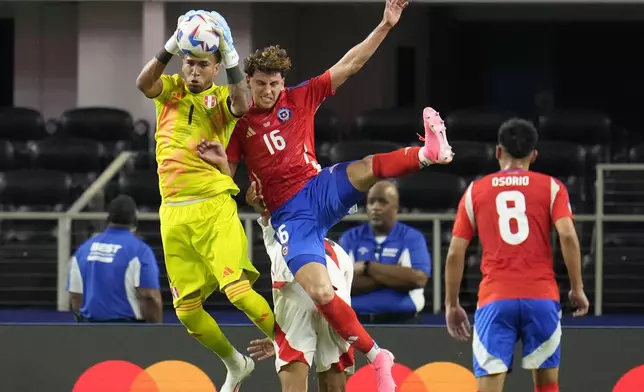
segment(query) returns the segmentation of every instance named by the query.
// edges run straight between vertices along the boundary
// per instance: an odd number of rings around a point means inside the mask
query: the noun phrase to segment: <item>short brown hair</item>
[[[253,76],[255,72],[274,73],[279,72],[284,77],[291,69],[291,61],[286,50],[276,45],[272,45],[261,50],[257,50],[246,58],[244,62],[244,72],[249,76]]]

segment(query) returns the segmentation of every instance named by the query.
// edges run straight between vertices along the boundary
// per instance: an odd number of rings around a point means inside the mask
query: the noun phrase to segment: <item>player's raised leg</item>
[[[199,254],[204,263],[207,276],[211,277],[216,287],[225,293],[231,303],[241,310],[269,337],[273,337],[274,320],[273,313],[266,300],[253,289],[252,285],[260,275],[248,259],[247,250],[247,242],[243,228],[237,214],[236,203],[229,194],[222,194],[205,201],[196,204],[190,216],[199,217],[190,224],[191,236],[190,240],[193,247]],[[235,352],[229,361],[224,360],[228,371],[222,391],[236,391],[244,380],[254,370],[254,364],[251,359]],[[204,295],[203,300],[208,297]]]
[[[196,249],[204,249],[204,258],[210,267],[211,271],[218,281],[221,289],[233,305],[245,313],[254,324],[268,337],[273,338],[275,321],[273,311],[265,298],[254,290],[252,284],[259,278],[259,273],[249,260],[248,253],[248,245],[245,231],[237,214],[237,206],[235,200],[229,196],[217,208],[219,212],[217,219],[205,223],[201,229],[204,235],[195,241]],[[203,248],[197,245],[202,244]]]
[[[375,371],[377,388],[377,392],[395,392],[396,385],[393,378],[392,371],[394,360],[393,354],[385,349],[381,349],[359,321],[353,308],[339,297],[335,291],[329,277],[324,257],[317,254],[305,253],[300,251],[298,256],[288,261],[289,268],[293,273],[297,281],[315,303],[320,313],[337,333],[359,351],[365,354]],[[291,244],[305,244],[312,249],[311,244],[317,242],[319,236],[294,231],[301,235],[290,241]]]
[[[423,147],[409,147],[386,153],[376,154],[351,163],[347,168],[347,173],[351,182],[358,191],[366,192],[380,179],[399,177],[416,172],[432,164],[447,164],[451,162],[454,154],[447,140],[445,124],[437,111],[427,106],[422,113],[425,131],[425,137],[420,139],[426,143]]]
[[[253,362],[236,350],[220,329],[219,325],[203,307],[203,302],[218,286],[217,282],[209,271],[200,254],[195,251],[192,244],[193,224],[201,203],[181,206],[172,206],[162,205],[160,211],[161,223],[161,235],[163,244],[166,268],[173,297],[173,302],[178,319],[185,327],[190,335],[221,358],[229,372],[232,381],[222,387],[221,392],[232,392],[237,379],[241,378],[239,374],[247,376],[253,368]]]

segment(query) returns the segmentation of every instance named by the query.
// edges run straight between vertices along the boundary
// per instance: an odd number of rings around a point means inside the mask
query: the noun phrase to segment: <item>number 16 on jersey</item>
[[[263,135],[263,139],[268,149],[270,154],[273,155],[278,151],[284,150],[286,146],[286,142],[283,137],[279,135],[280,130],[274,130],[269,133]]]

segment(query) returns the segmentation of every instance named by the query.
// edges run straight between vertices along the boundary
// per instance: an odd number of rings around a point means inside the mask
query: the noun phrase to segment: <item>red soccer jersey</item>
[[[519,298],[559,300],[559,290],[555,278],[553,267],[553,253],[551,245],[551,229],[554,222],[563,217],[572,217],[568,193],[564,185],[558,180],[544,174],[523,170],[503,171],[488,175],[471,183],[460,201],[452,235],[471,240],[477,230],[483,251],[481,270],[483,276],[478,293],[478,305],[483,306],[493,301]]]
[[[232,162],[238,162],[244,159],[250,175],[258,184],[258,189],[263,195],[269,211],[273,211],[281,206],[303,188],[310,179],[318,174],[321,168],[316,159],[314,148],[314,115],[325,98],[335,93],[332,88],[330,72],[326,72],[293,88],[286,88],[281,94],[272,110],[268,111],[259,110],[252,105],[250,110],[236,125],[227,148],[228,159]]]

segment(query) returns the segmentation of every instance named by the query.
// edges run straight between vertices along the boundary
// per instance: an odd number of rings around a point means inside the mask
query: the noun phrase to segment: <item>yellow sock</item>
[[[246,314],[253,323],[267,336],[273,340],[274,335],[274,327],[275,321],[273,312],[265,298],[252,289],[248,280],[244,280],[228,286],[225,290],[225,293],[231,303]]]
[[[222,359],[230,358],[236,351],[236,350],[225,336],[216,322],[202,307],[202,303],[200,298],[186,300],[176,308],[176,313],[180,321],[187,329],[190,334],[203,345],[213,351]]]

